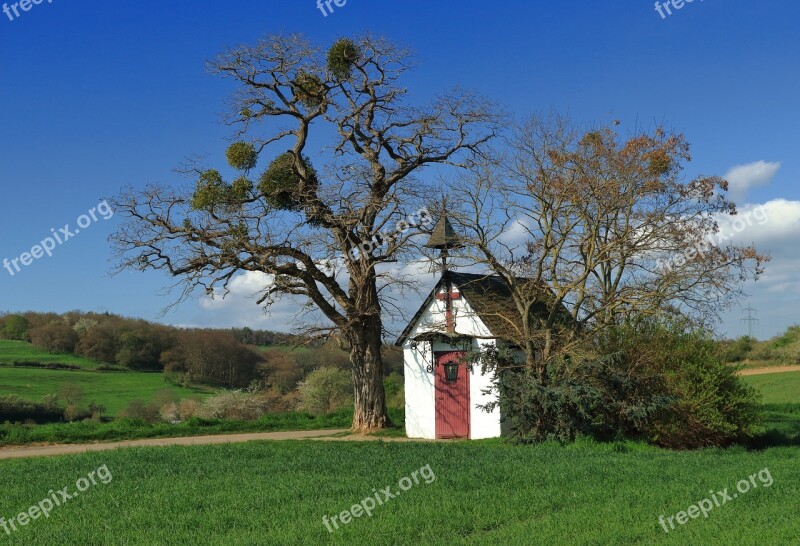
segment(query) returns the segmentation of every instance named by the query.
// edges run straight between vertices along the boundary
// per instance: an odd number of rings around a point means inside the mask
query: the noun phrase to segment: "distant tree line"
[[[106,313],[84,313],[75,311],[63,314],[30,312],[0,315],[0,339],[26,341],[52,354],[75,354],[111,366],[117,366],[136,371],[163,372],[166,378],[176,383],[189,384],[203,384],[233,388],[245,387],[256,381],[264,388],[286,393],[293,390],[314,370],[325,367],[349,370],[349,359],[346,352],[335,346],[309,342],[297,335],[245,328],[223,329],[184,329]],[[402,355],[397,351],[386,348],[385,373],[402,372]]]

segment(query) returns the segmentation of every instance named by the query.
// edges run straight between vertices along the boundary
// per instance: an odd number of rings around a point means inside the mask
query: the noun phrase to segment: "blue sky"
[[[739,204],[764,204],[770,212],[769,223],[736,235],[774,254],[763,282],[747,288],[761,321],[755,332],[765,338],[800,320],[800,254],[795,243],[800,222],[800,163],[796,132],[800,124],[800,33],[796,30],[800,4],[788,0],[696,0],[662,20],[650,0],[527,2],[421,1],[385,2],[350,0],[325,18],[312,0],[286,2],[183,0],[45,1],[11,20],[0,11],[0,183],[0,259],[13,259],[65,224],[69,224],[125,185],[141,186],[150,182],[185,184],[172,170],[187,156],[208,153],[211,163],[220,163],[231,130],[219,123],[230,84],[205,72],[203,63],[228,46],[250,42],[269,32],[300,32],[325,43],[340,36],[369,31],[406,44],[418,54],[419,66],[407,83],[419,98],[456,85],[481,91],[517,113],[555,109],[587,123],[621,119],[626,125],[662,123],[685,133],[694,146],[689,175],[734,173]],[[0,268],[0,310],[64,311],[74,309],[107,311],[183,325],[287,327],[283,316],[267,317],[240,293],[222,304],[196,297],[161,318],[158,312],[173,300],[162,292],[171,280],[159,274],[126,273],[109,278],[111,253],[106,239],[118,222],[99,218],[73,238],[12,276]],[[720,332],[736,336],[746,331],[737,308],[725,316]]]

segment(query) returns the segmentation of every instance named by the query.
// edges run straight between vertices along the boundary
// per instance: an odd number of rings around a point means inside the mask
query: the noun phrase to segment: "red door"
[[[457,351],[435,352],[436,365],[435,370],[435,390],[436,438],[469,438],[470,410],[469,379],[469,370],[460,362],[465,353]],[[456,369],[450,368],[450,377],[448,377],[448,363],[457,365]]]

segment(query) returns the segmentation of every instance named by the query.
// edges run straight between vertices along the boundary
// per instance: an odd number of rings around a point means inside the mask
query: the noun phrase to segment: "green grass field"
[[[103,364],[76,355],[68,354],[50,354],[46,351],[27,343],[19,341],[3,340],[0,339],[0,364],[10,364],[16,361],[27,361],[40,362],[44,364],[53,363],[60,363],[78,366],[87,369],[95,369]]]
[[[743,378],[746,382],[754,387],[763,394],[765,403],[772,404],[800,404],[800,372],[786,372],[784,373],[777,373],[749,376]]]
[[[579,443],[568,446],[514,447],[495,441],[449,443],[317,442],[302,441],[194,447],[131,449],[58,458],[1,462],[5,486],[0,512],[7,520],[47,496],[49,490],[68,486],[74,492],[76,480],[105,464],[114,478],[109,484],[98,484],[52,512],[49,519],[39,518],[3,539],[10,544],[181,544],[258,545],[361,544],[369,545],[456,544],[797,544],[800,537],[800,518],[796,517],[800,496],[800,469],[795,448],[779,448],[757,453],[736,449],[676,453],[633,445]],[[322,516],[337,514],[387,486],[396,493],[400,479],[429,464],[436,480],[420,483],[331,534],[324,527]],[[670,516],[726,487],[733,494],[737,482],[766,468],[774,483],[768,487],[756,477],[757,487],[702,516],[665,534],[657,518]]]
[[[211,389],[191,389],[166,384],[161,373],[74,371],[25,368],[0,367],[0,394],[15,394],[30,400],[40,400],[43,395],[55,393],[62,383],[72,383],[80,386],[84,392],[84,403],[94,401],[106,407],[108,415],[113,416],[123,409],[133,400],[141,400],[148,404],[156,391],[163,388],[169,388],[182,398],[197,396],[202,397],[207,396]]]
[[[745,378],[763,392],[771,410],[767,425],[797,432],[790,446],[751,450],[741,447],[675,453],[631,442],[600,444],[584,440],[568,445],[513,446],[500,440],[438,443],[346,442],[259,442],[217,446],[129,449],[54,458],[0,461],[4,484],[0,515],[8,520],[64,486],[75,492],[77,480],[105,464],[114,478],[107,484],[94,485],[50,514],[2,537],[8,544],[199,544],[240,545],[349,544],[381,545],[520,544],[800,544],[800,405],[792,403],[800,373]],[[423,481],[331,534],[321,518],[338,514],[388,486],[394,494],[401,478],[428,464],[437,478],[428,484]],[[668,518],[727,488],[731,500],[665,533],[658,516]],[[756,476],[747,493],[737,493],[737,483],[760,472],[773,483]],[[293,423],[275,422],[277,429]]]

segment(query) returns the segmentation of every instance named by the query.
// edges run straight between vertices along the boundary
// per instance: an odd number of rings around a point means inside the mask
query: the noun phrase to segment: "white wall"
[[[403,345],[404,357],[405,399],[405,424],[408,438],[435,438],[435,406],[434,375],[426,371],[426,364],[419,352],[412,350],[408,341]],[[426,343],[419,343],[419,349],[425,351],[424,357],[431,363],[433,357],[427,349],[430,345]]]
[[[495,438],[501,435],[501,416],[499,406],[495,407],[490,414],[477,406],[497,400],[497,392],[495,388],[489,395],[483,393],[491,384],[492,377],[490,371],[485,375],[481,374],[480,366],[473,366],[472,374],[470,378],[470,391],[471,413],[470,417],[471,439]],[[496,340],[478,339],[477,343],[482,347],[494,345]]]
[[[406,414],[405,413],[407,435],[412,438],[435,438],[435,403],[434,374],[426,372],[426,366],[434,361],[430,343],[419,343],[417,351],[411,351],[410,340],[424,332],[444,329],[445,319],[445,302],[434,300],[415,326],[403,346],[404,353]],[[497,397],[481,393],[490,386],[491,377],[482,375],[480,369],[476,367],[471,373],[470,382],[470,437],[476,439],[496,437],[500,435],[500,412],[498,407],[491,414],[477,407]],[[472,311],[464,299],[452,301],[456,320],[456,331],[460,334],[485,338],[491,335],[483,323]],[[434,343],[432,348],[433,352],[454,350],[448,343]],[[477,342],[481,345],[493,344],[495,340],[478,338]],[[425,351],[422,355],[418,351]]]

